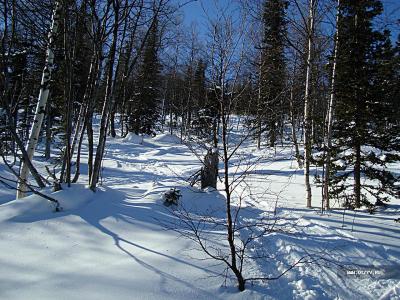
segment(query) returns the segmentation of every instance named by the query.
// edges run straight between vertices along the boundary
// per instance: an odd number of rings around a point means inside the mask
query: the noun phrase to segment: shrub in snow
[[[170,190],[164,193],[164,205],[169,206],[173,204],[176,205],[178,205],[178,201],[182,196],[180,190],[175,188],[171,188]]]

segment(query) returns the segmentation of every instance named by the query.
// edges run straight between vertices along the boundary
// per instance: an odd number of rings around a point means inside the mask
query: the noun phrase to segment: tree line
[[[389,26],[380,17],[384,13],[382,0],[336,0],[276,0],[240,1],[233,3],[216,2],[210,7],[203,7],[206,17],[204,30],[193,24],[189,27],[183,22],[182,9],[192,1],[154,0],[77,0],[41,1],[3,0],[0,4],[1,41],[0,48],[1,133],[1,153],[4,161],[16,171],[18,179],[18,197],[22,198],[34,187],[45,187],[51,180],[57,188],[77,182],[80,176],[82,145],[88,141],[88,184],[94,192],[101,176],[102,162],[109,137],[124,136],[130,133],[154,135],[161,130],[167,130],[185,140],[194,140],[225,151],[225,140],[229,134],[231,114],[246,116],[247,138],[253,139],[258,148],[274,148],[288,143],[294,147],[294,157],[304,172],[307,207],[313,207],[311,184],[314,179],[322,188],[324,209],[329,209],[333,199],[350,208],[366,206],[372,211],[375,206],[399,195],[398,174],[388,171],[388,166],[399,159],[400,38],[395,42]],[[40,174],[31,161],[39,146],[49,163],[48,174]],[[310,170],[312,166],[321,167],[322,174],[313,179]],[[221,157],[229,161],[228,151]],[[28,182],[29,173],[36,183]],[[398,28],[399,20],[394,20],[394,28]],[[207,10],[215,10],[216,14],[207,14]]]

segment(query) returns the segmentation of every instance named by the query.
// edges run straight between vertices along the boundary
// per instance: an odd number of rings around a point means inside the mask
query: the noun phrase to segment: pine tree
[[[159,85],[160,65],[158,56],[159,44],[158,22],[155,20],[152,25],[144,51],[143,55],[143,59],[141,64],[136,82],[136,86],[137,92],[135,96],[134,103],[135,106],[130,116],[130,130],[136,134],[149,134],[154,135],[156,123],[159,117],[159,109],[158,109],[160,97]]]
[[[388,199],[388,195],[398,195],[394,185],[396,178],[386,170],[387,164],[399,158],[393,151],[399,150],[399,145],[395,131],[396,127],[392,123],[389,98],[393,96],[387,86],[387,82],[392,82],[393,72],[388,66],[394,53],[391,48],[388,32],[379,32],[373,28],[373,19],[381,14],[383,9],[381,1],[375,0],[365,0],[361,1],[343,0],[340,7],[341,15],[339,22],[339,35],[347,42],[339,44],[338,54],[336,95],[337,99],[336,114],[336,119],[333,125],[333,140],[332,154],[333,160],[330,187],[331,196],[344,200],[344,204],[349,207],[372,206],[368,199],[372,197],[379,203]]]
[[[262,44],[262,50],[260,72],[260,91],[261,97],[258,110],[258,115],[260,126],[260,131],[264,131],[266,126],[269,133],[269,144],[272,148],[275,145],[277,133],[277,123],[283,121],[280,120],[285,86],[285,68],[284,45],[284,40],[286,29],[285,11],[289,3],[284,0],[266,0],[264,6],[263,20],[264,24],[264,34]]]

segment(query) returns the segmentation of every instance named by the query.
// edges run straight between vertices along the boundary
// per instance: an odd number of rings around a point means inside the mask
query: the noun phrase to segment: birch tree
[[[304,106],[304,173],[306,193],[307,207],[311,209],[312,203],[312,194],[310,180],[310,170],[311,148],[311,108],[312,104],[310,94],[311,96],[311,78],[313,58],[313,40],[315,24],[315,14],[316,4],[317,0],[309,0],[309,11],[307,31],[307,41],[308,45],[307,52],[306,79],[305,85]]]
[[[324,180],[323,184],[324,208],[330,210],[329,184],[331,155],[332,141],[332,129],[334,112],[335,90],[335,84],[337,64],[338,47],[339,39],[339,29],[338,31],[340,12],[340,0],[337,0],[336,25],[336,30],[334,44],[334,49],[332,70],[331,87],[327,114],[326,119],[326,131],[325,140],[326,152],[326,156],[324,164]]]
[[[49,32],[45,66],[42,75],[41,86],[33,123],[30,131],[29,138],[26,148],[27,158],[31,161],[34,155],[37,144],[46,109],[45,110],[50,90],[50,83],[52,71],[54,67],[54,48],[55,36],[58,32],[61,18],[61,14],[62,8],[61,1],[56,1],[54,10],[53,11],[51,26]],[[29,170],[28,163],[23,160],[20,173],[20,179],[18,183],[17,198],[22,198],[26,196],[27,188],[26,182],[28,178]]]

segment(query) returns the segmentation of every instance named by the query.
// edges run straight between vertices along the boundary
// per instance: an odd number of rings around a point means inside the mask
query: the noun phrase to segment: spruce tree
[[[215,107],[208,101],[206,85],[206,79],[205,75],[206,65],[201,58],[197,63],[196,69],[194,73],[193,84],[193,95],[195,112],[194,119],[195,130],[196,134],[200,137],[206,137],[210,135],[212,123],[213,118],[217,115]]]
[[[159,44],[158,22],[154,21],[152,25],[144,51],[142,61],[139,69],[139,73],[136,82],[136,91],[134,101],[134,107],[129,118],[130,127],[129,129],[136,134],[146,134],[155,135],[155,130],[156,122],[159,118],[160,90],[159,84],[160,80],[160,65],[158,56]]]
[[[346,42],[339,44],[338,55],[336,95],[337,99],[336,110],[336,119],[333,126],[332,168],[330,195],[339,199],[347,206],[353,208],[363,205],[372,208],[373,206],[369,199],[376,199],[377,203],[388,200],[388,195],[398,196],[395,185],[396,178],[387,169],[387,165],[400,157],[393,152],[399,150],[399,144],[395,133],[396,128],[391,117],[389,98],[393,96],[387,86],[388,82],[392,82],[394,73],[388,66],[392,60],[394,53],[391,48],[388,32],[379,32],[373,26],[373,20],[382,13],[383,8],[380,0],[365,0],[359,1],[343,0],[340,7],[341,15],[339,19],[339,34]]]
[[[264,6],[263,20],[264,26],[264,32],[262,44],[262,50],[260,72],[260,91],[261,97],[258,109],[258,115],[261,131],[269,130],[269,144],[272,148],[275,145],[277,133],[277,124],[280,120],[285,87],[285,69],[284,44],[284,40],[286,29],[285,11],[288,5],[287,0],[266,0]]]
[[[194,74],[193,85],[193,96],[195,103],[195,107],[198,109],[202,109],[205,107],[206,97],[206,84],[205,71],[206,67],[205,64],[201,58],[197,63],[196,69]]]

